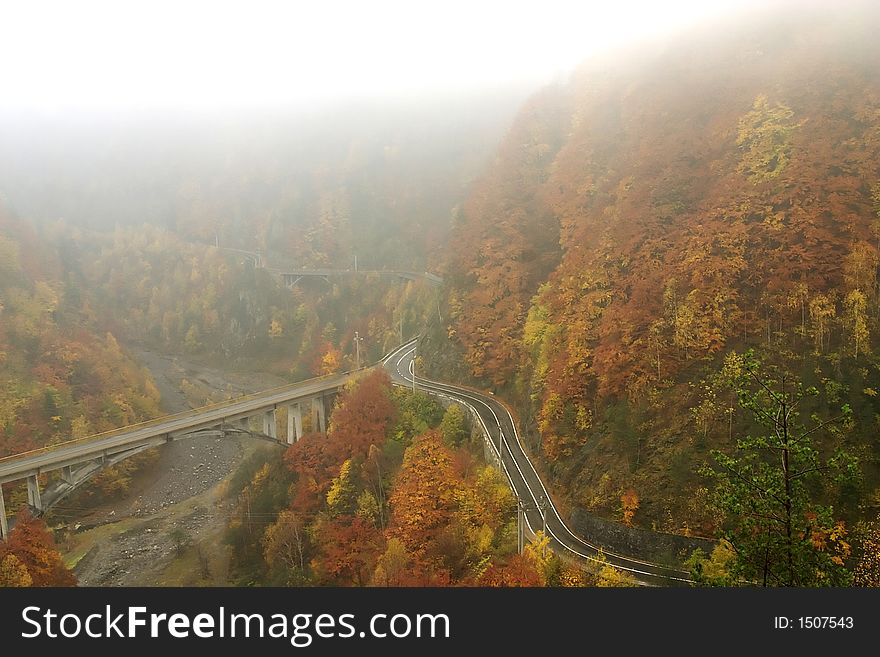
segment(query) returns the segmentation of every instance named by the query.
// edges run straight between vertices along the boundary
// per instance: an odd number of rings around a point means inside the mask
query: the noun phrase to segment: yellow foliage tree
[[[600,550],[597,556],[598,568],[596,586],[601,587],[616,588],[637,586],[637,582],[627,573],[614,567],[608,563],[604,553]]]
[[[403,542],[395,536],[387,541],[386,550],[383,555],[379,557],[373,577],[372,585],[381,586],[400,586],[404,581],[410,561],[410,557]]]
[[[738,171],[746,174],[753,183],[765,182],[778,176],[785,168],[791,158],[791,133],[802,124],[791,122],[794,113],[788,106],[780,102],[771,106],[766,96],[758,95],[751,110],[739,120],[737,144],[744,150]]]
[[[866,350],[868,345],[869,335],[867,320],[867,301],[865,296],[859,289],[853,289],[846,297],[844,301],[846,309],[848,323],[850,331],[850,335],[855,357],[858,357],[860,350]]]
[[[861,541],[861,556],[853,574],[853,582],[856,586],[865,587],[880,587],[880,527],[875,523],[867,529]]]
[[[326,500],[331,517],[353,511],[357,503],[356,496],[356,488],[353,481],[352,464],[351,459],[347,459],[342,465],[338,476],[332,480],[330,487],[327,493]]]
[[[823,353],[826,338],[830,333],[830,322],[836,315],[836,309],[834,301],[830,296],[823,294],[817,294],[809,301],[809,313],[812,324],[812,331],[818,353]]]
[[[0,562],[0,587],[11,587],[20,588],[32,586],[33,580],[26,567],[16,555],[9,553]]]
[[[342,359],[342,355],[339,350],[331,346],[322,356],[321,361],[320,374],[325,375],[334,373],[338,371],[340,367]]]
[[[291,511],[285,510],[279,513],[277,520],[267,528],[262,541],[264,557],[267,564],[272,568],[286,571],[288,584],[296,580],[295,574],[302,576],[305,568],[304,551],[305,532],[300,519]]]

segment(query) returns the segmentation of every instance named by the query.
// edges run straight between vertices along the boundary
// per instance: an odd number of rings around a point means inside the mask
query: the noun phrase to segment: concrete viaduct
[[[406,280],[426,280],[430,285],[439,286],[443,285],[443,278],[428,272],[423,273],[401,270],[366,270],[304,269],[299,271],[285,272],[277,272],[280,276],[283,284],[288,287],[293,287],[304,278],[320,278],[329,282],[331,277],[337,277],[367,275],[389,276]]]
[[[200,433],[212,432],[220,436],[232,433],[246,433],[279,443],[293,443],[303,435],[303,409],[309,407],[313,429],[324,433],[327,426],[328,403],[348,381],[369,368],[358,371],[325,376],[133,425],[91,436],[5,457],[0,459],[0,484],[26,480],[29,504],[36,514],[40,514],[73,490],[101,468],[118,462],[143,450]],[[8,536],[9,529],[2,489],[0,485],[0,540]],[[287,428],[283,439],[278,436],[276,410],[287,407]],[[40,476],[48,473],[58,474],[44,491],[40,490]]]
[[[220,250],[242,257],[252,262],[255,268],[262,268],[280,277],[283,284],[292,288],[304,278],[319,278],[329,282],[331,278],[342,277],[375,275],[398,278],[405,280],[423,280],[434,286],[442,286],[444,282],[443,278],[429,272],[418,272],[406,270],[366,269],[359,269],[355,258],[355,269],[316,268],[312,269],[305,268],[298,270],[293,269],[285,270],[268,267],[266,255],[262,250],[253,251],[217,246]]]

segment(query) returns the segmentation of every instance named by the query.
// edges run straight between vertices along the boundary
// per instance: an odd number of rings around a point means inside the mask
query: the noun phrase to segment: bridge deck
[[[263,410],[269,410],[283,404],[311,398],[342,386],[357,372],[346,372],[316,378],[203,407],[82,438],[0,458],[0,483],[18,480],[32,475],[54,470],[100,456],[106,456],[128,450],[157,439],[166,439],[201,429],[218,425],[223,422],[251,416]]]
[[[414,280],[425,280],[434,285],[442,285],[444,281],[440,276],[426,272],[416,272],[404,270],[366,270],[362,269],[356,270],[322,269],[301,269],[303,270],[281,271],[278,272],[284,281],[293,280],[304,277],[324,277],[354,275],[368,275],[391,276],[399,277]]]

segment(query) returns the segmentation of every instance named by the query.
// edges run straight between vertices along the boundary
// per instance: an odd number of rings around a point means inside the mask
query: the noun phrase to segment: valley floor
[[[219,548],[227,517],[227,508],[222,496],[223,484],[246,455],[265,444],[251,439],[219,439],[211,437],[196,437],[175,442],[161,447],[158,460],[135,474],[129,492],[123,497],[98,506],[88,507],[74,496],[63,501],[52,511],[56,520],[65,521],[72,530],[67,541],[62,543],[66,561],[73,565],[81,586],[182,586],[227,584],[225,551]],[[139,350],[134,354],[150,371],[162,396],[163,411],[171,413],[225,398],[282,385],[284,381],[271,375],[230,373],[161,354]],[[179,550],[175,530],[183,531],[183,545]]]

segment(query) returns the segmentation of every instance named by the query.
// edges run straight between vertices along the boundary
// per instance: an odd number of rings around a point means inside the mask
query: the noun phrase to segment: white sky
[[[75,0],[56,2],[0,0],[0,108],[69,109],[223,108],[287,104],[306,105],[343,98],[410,95],[498,86],[517,79],[545,81],[569,69],[594,51],[680,28],[746,4],[749,0],[608,0],[604,2],[561,0],[502,1],[420,0],[205,1]]]

